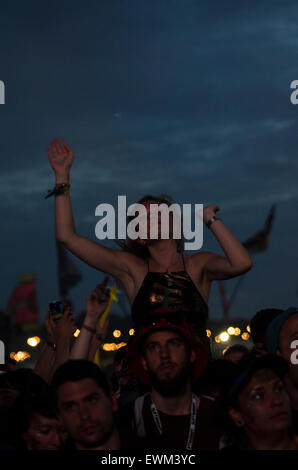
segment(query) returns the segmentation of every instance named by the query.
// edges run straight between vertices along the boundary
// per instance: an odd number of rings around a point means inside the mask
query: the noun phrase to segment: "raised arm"
[[[46,343],[35,366],[34,371],[37,374],[42,378],[49,384],[51,379],[52,373],[52,367],[54,362],[55,356],[55,351],[57,339],[55,333],[56,325],[49,312],[47,312],[45,324],[46,328]]]
[[[70,357],[70,346],[73,335],[76,329],[73,314],[70,309],[70,307],[66,307],[63,315],[56,327],[56,349],[55,358],[51,373],[53,377],[53,373],[64,363],[68,361]]]
[[[78,337],[72,348],[70,356],[71,359],[88,359],[91,343],[93,336],[96,332],[96,327],[100,317],[105,311],[109,301],[109,291],[106,287],[107,280],[105,279],[104,283],[96,287],[86,298],[86,315]]]
[[[67,307],[61,319],[57,325],[55,322],[49,312],[47,312],[45,324],[47,333],[45,346],[35,366],[34,371],[48,383],[50,383],[54,372],[58,367],[69,359],[70,343],[75,330],[75,326],[72,312],[70,311],[70,307]]]
[[[99,347],[104,341],[107,335],[108,328],[109,326],[109,322],[107,318],[104,323],[103,327],[100,326],[99,322],[97,322],[96,329],[95,333],[93,335],[90,346],[88,355],[88,359],[92,362],[94,361],[96,353]]]
[[[75,230],[70,195],[70,190],[65,186],[63,194],[55,194],[55,213],[56,235],[57,240],[61,242],[76,256],[91,266],[99,270],[112,275],[123,282],[123,277],[131,274],[130,266],[132,261],[133,256],[119,250],[114,250],[106,247],[85,237],[78,235]],[[70,170],[73,162],[74,156],[73,152],[64,139],[59,143],[58,139],[51,141],[51,147],[47,148],[48,157],[56,178],[56,187],[63,184],[70,185]]]
[[[250,270],[253,265],[252,261],[247,251],[234,235],[230,231],[223,223],[222,221],[217,219],[212,222],[210,229],[218,241],[226,256],[226,257],[221,256],[214,253],[205,253],[206,259],[204,266],[204,270],[208,279],[211,280],[219,280],[228,279],[242,274]],[[205,224],[212,219],[220,208],[216,205],[205,206],[203,213],[203,220]]]

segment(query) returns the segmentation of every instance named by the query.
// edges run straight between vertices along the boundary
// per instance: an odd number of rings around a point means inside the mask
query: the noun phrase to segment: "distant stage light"
[[[244,332],[241,337],[242,337],[243,340],[247,341],[250,337],[249,333],[245,332]]]
[[[27,344],[32,347],[36,347],[40,342],[40,338],[37,336],[33,337],[31,337],[27,339]]]
[[[25,351],[18,351],[17,353],[13,352],[10,353],[10,358],[15,360],[17,362],[22,362],[27,359],[31,357],[29,353]]]
[[[123,342],[121,343],[117,343],[119,344],[113,343],[104,343],[102,347],[103,350],[106,351],[110,352],[111,351],[115,351],[127,345],[128,344]]]
[[[230,337],[228,333],[226,332],[222,332],[219,336],[221,341],[223,342],[227,342],[228,341]]]

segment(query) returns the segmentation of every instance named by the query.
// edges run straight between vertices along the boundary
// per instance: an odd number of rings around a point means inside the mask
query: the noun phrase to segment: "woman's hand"
[[[52,344],[56,344],[57,340],[57,330],[56,332],[57,325],[54,320],[52,316],[49,311],[47,311],[46,316],[45,324],[47,335],[47,341],[51,343]]]
[[[73,335],[76,330],[76,327],[72,312],[69,306],[67,306],[64,311],[62,318],[59,321],[56,327],[57,344],[59,340],[65,342],[69,342],[71,339]]]
[[[56,176],[69,176],[70,169],[73,162],[74,155],[72,150],[66,143],[65,139],[62,139],[61,146],[58,139],[54,139],[51,143],[51,147],[47,147],[47,151],[51,166],[54,171]]]
[[[106,288],[109,278],[107,275],[103,283],[98,285],[86,298],[86,317],[84,323],[95,328],[98,320],[107,308],[109,301],[110,294],[109,289]]]
[[[203,222],[206,223],[213,217],[216,215],[216,211],[217,213],[220,209],[221,208],[217,205],[209,205],[205,207],[204,206],[203,213]]]

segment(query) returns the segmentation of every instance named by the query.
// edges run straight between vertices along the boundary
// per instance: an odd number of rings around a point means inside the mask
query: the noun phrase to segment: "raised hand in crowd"
[[[46,314],[45,326],[46,328],[46,343],[44,348],[35,366],[34,371],[49,384],[52,374],[52,367],[54,362],[56,350],[57,337],[56,336],[56,329],[57,325],[51,315],[49,311]]]
[[[69,306],[67,306],[61,319],[57,324],[48,310],[45,323],[46,329],[46,344],[34,369],[35,373],[49,383],[54,372],[61,364],[69,359],[70,342],[76,328],[75,327],[73,316]]]
[[[107,318],[102,328],[99,323],[99,321],[96,326],[96,330],[92,338],[88,356],[88,359],[93,362],[96,352],[98,348],[106,338],[109,324],[109,322]]]
[[[66,143],[65,139],[62,139],[62,145],[60,146],[58,139],[54,139],[51,143],[52,147],[53,148],[47,147],[47,151],[51,166],[56,176],[57,182],[59,182],[59,178],[63,178],[63,183],[65,178],[69,179],[69,174],[71,166],[73,162],[74,155],[72,150]]]
[[[107,276],[102,284],[100,284],[86,297],[86,315],[79,335],[73,347],[70,355],[71,359],[87,359],[89,356],[89,352],[91,340],[96,331],[96,326],[101,316],[107,308],[109,301],[109,291],[106,287],[109,278]]]
[[[61,319],[58,323],[55,330],[57,343],[56,346],[56,351],[55,360],[52,372],[53,374],[58,367],[69,359],[70,351],[70,343],[73,337],[76,328],[71,307],[67,306]]]

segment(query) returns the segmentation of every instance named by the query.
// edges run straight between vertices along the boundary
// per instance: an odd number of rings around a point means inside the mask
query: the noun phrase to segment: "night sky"
[[[4,309],[20,273],[35,272],[37,279],[40,316],[44,317],[47,304],[58,296],[53,198],[44,200],[44,196],[55,182],[45,149],[52,139],[64,137],[76,154],[71,176],[71,195],[77,232],[95,240],[95,207],[102,202],[116,204],[118,195],[126,195],[130,205],[146,194],[170,194],[177,203],[217,203],[221,208],[219,215],[239,240],[244,241],[263,225],[272,204],[278,205],[267,252],[254,255],[254,267],[245,277],[231,310],[231,316],[250,318],[257,310],[267,307],[285,308],[298,303],[298,258],[297,254],[298,162],[298,107],[290,102],[290,83],[298,78],[298,5],[296,1],[251,1],[145,0],[19,1],[1,3],[0,34],[0,78],[5,84],[5,105],[0,105],[0,142],[1,284],[0,307]],[[84,309],[84,298],[103,277],[101,273],[77,260],[84,279],[70,292],[77,311]],[[210,317],[220,319],[221,309],[217,286],[214,282],[210,297]],[[222,252],[211,233],[205,229],[203,250]],[[237,279],[224,282],[229,296]]]

